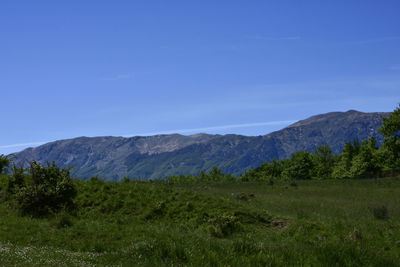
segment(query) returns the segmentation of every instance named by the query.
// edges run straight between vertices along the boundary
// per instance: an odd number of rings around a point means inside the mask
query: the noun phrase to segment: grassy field
[[[200,266],[400,266],[400,178],[386,178],[377,180],[351,180],[299,181],[295,184],[277,183],[270,185],[259,183],[232,183],[200,185],[168,185],[138,182],[108,183],[97,180],[75,182],[78,189],[78,195],[75,200],[76,210],[71,214],[63,212],[44,218],[33,218],[21,215],[1,195],[0,212],[0,265],[11,266],[89,266],[93,265]],[[5,180],[3,175],[0,180]]]

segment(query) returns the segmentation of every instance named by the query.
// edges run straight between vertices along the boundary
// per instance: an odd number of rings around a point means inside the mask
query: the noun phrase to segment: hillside
[[[61,167],[73,166],[72,175],[85,179],[97,175],[108,180],[118,180],[125,176],[147,179],[152,179],[179,174],[196,174],[203,170],[208,170],[213,166],[217,166],[227,173],[239,174],[247,169],[256,167],[263,162],[271,160],[275,158],[280,159],[289,157],[293,153],[299,150],[305,150],[312,151],[317,147],[324,144],[330,145],[335,153],[340,152],[346,142],[357,138],[362,140],[375,136],[380,143],[382,139],[378,132],[382,122],[382,117],[389,113],[364,113],[351,110],[346,112],[335,112],[314,116],[295,123],[283,129],[263,136],[219,135],[200,134],[187,136],[177,134],[127,138],[121,137],[82,137],[48,143],[35,148],[29,148],[16,154],[15,161],[19,163],[26,163],[34,159],[42,163],[49,161],[55,161]]]

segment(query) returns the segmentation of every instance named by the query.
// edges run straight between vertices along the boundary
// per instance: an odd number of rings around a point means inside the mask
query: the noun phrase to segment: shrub
[[[23,186],[27,175],[26,176],[25,171],[23,165],[18,166],[14,165],[13,164],[12,171],[13,175],[9,177],[7,185],[7,195],[9,196],[14,194]]]
[[[284,163],[286,163],[284,167],[283,174],[283,176],[289,179],[311,179],[311,172],[313,168],[313,164],[310,153],[306,151],[299,151],[293,154],[292,154],[291,158]]]
[[[379,130],[380,133],[384,135],[385,138],[383,147],[385,151],[385,155],[384,162],[387,168],[392,169],[400,169],[400,104],[387,118],[383,118],[383,122],[382,126]]]
[[[11,159],[9,157],[2,154],[0,156],[0,174],[4,173],[2,172],[7,172],[8,168],[8,167],[10,164]]]
[[[376,141],[373,137],[368,140],[364,140],[361,145],[358,154],[353,158],[352,163],[350,170],[351,176],[355,178],[367,178],[372,176],[376,176],[381,170],[380,162],[378,160],[377,154],[378,148],[376,145]]]
[[[22,177],[21,170],[23,168],[15,168],[12,178],[15,184],[13,189],[18,207],[25,214],[29,214],[39,216],[57,212],[63,208],[67,210],[71,209],[73,206],[73,199],[76,195],[76,190],[70,176],[69,169],[61,169],[56,166],[54,162],[52,164],[48,163],[46,167],[45,167],[34,161],[30,163],[30,168],[25,171],[29,174]],[[21,182],[21,176],[23,180]]]
[[[313,153],[311,157],[313,162],[313,168],[312,172],[314,178],[321,179],[331,178],[332,173],[334,164],[334,157],[332,153],[332,149],[327,145],[322,145],[324,146],[319,146],[315,152]]]

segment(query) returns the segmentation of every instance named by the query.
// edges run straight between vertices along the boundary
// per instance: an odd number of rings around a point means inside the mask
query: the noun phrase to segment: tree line
[[[379,131],[384,137],[384,143],[379,147],[374,137],[361,142],[357,139],[346,143],[340,154],[333,154],[331,148],[327,145],[323,145],[317,148],[314,152],[300,151],[292,154],[290,158],[278,160],[274,159],[272,161],[263,163],[257,168],[247,171],[242,175],[236,178],[231,175],[222,173],[219,169],[215,167],[208,173],[202,172],[196,176],[191,175],[185,176],[183,175],[167,177],[167,182],[172,183],[189,183],[201,181],[205,182],[222,181],[264,181],[272,183],[277,180],[330,179],[357,178],[374,178],[386,176],[391,176],[400,173],[400,104],[387,118],[383,118],[383,122]]]

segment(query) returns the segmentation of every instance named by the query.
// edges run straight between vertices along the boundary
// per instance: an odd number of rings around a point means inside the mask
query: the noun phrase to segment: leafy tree
[[[262,165],[261,166],[263,169],[266,177],[273,178],[278,178],[281,176],[282,170],[282,166],[278,160],[274,159],[268,164]]]
[[[357,178],[361,178],[375,176],[380,172],[381,168],[381,164],[377,156],[378,147],[377,147],[375,138],[373,137],[368,140],[364,140],[361,145],[358,154],[354,157],[352,161],[352,165],[350,169],[350,173],[351,177]]]
[[[202,181],[206,181],[208,180],[208,176],[204,170],[201,170],[198,176],[200,178],[198,179]]]
[[[312,158],[310,153],[306,151],[299,151],[293,154],[292,154],[291,158],[285,162],[283,171],[282,175],[287,178],[292,179],[311,179],[313,166]]]
[[[334,163],[334,157],[332,153],[332,149],[328,145],[325,145],[318,147],[314,154],[312,155],[313,167],[314,165],[313,172],[313,177],[320,178],[330,178],[332,174]]]
[[[224,173],[218,168],[219,167],[213,166],[209,173],[209,175],[208,175],[210,180],[215,181],[219,181],[223,179],[224,175]]]
[[[360,143],[358,139],[354,139],[353,142],[347,142],[340,155],[336,163],[333,168],[332,178],[351,178],[352,176],[351,172],[350,171],[352,164],[353,158],[359,153],[360,149]]]
[[[280,161],[274,159],[270,162],[271,163],[267,162],[262,163],[259,167],[248,171],[242,176],[240,178],[241,181],[270,181],[274,179],[280,178],[282,171],[282,160]]]
[[[228,174],[225,174],[222,170],[215,166],[214,165],[206,177],[208,177],[208,181],[218,182],[225,181],[231,181],[235,179],[232,175]]]
[[[7,193],[8,195],[12,195],[16,193],[17,190],[23,186],[27,175],[26,176],[25,171],[23,165],[18,166],[14,164],[12,168],[12,172],[13,174],[8,179],[7,189]]]
[[[2,154],[0,156],[0,174],[4,173],[2,172],[7,172],[8,168],[9,164],[10,166],[11,159],[9,157]]]
[[[11,178],[14,182],[13,192],[15,193],[15,198],[18,206],[23,213],[39,216],[45,215],[49,213],[56,212],[62,209],[62,208],[69,209],[73,207],[73,199],[77,193],[70,175],[69,169],[61,169],[56,166],[54,162],[52,164],[48,163],[47,166],[41,166],[38,162],[32,161],[29,169],[25,170],[26,175],[23,174],[23,168],[14,168],[14,172]]]
[[[397,140],[400,136],[400,103],[399,106],[391,113],[389,117],[385,118],[383,118],[383,122],[382,126],[379,130],[384,136],[388,138],[391,137],[395,137]]]
[[[400,169],[400,103],[399,106],[391,113],[389,117],[383,118],[383,122],[382,127],[378,130],[385,136],[383,147],[384,158],[384,162],[387,168],[392,169]]]

